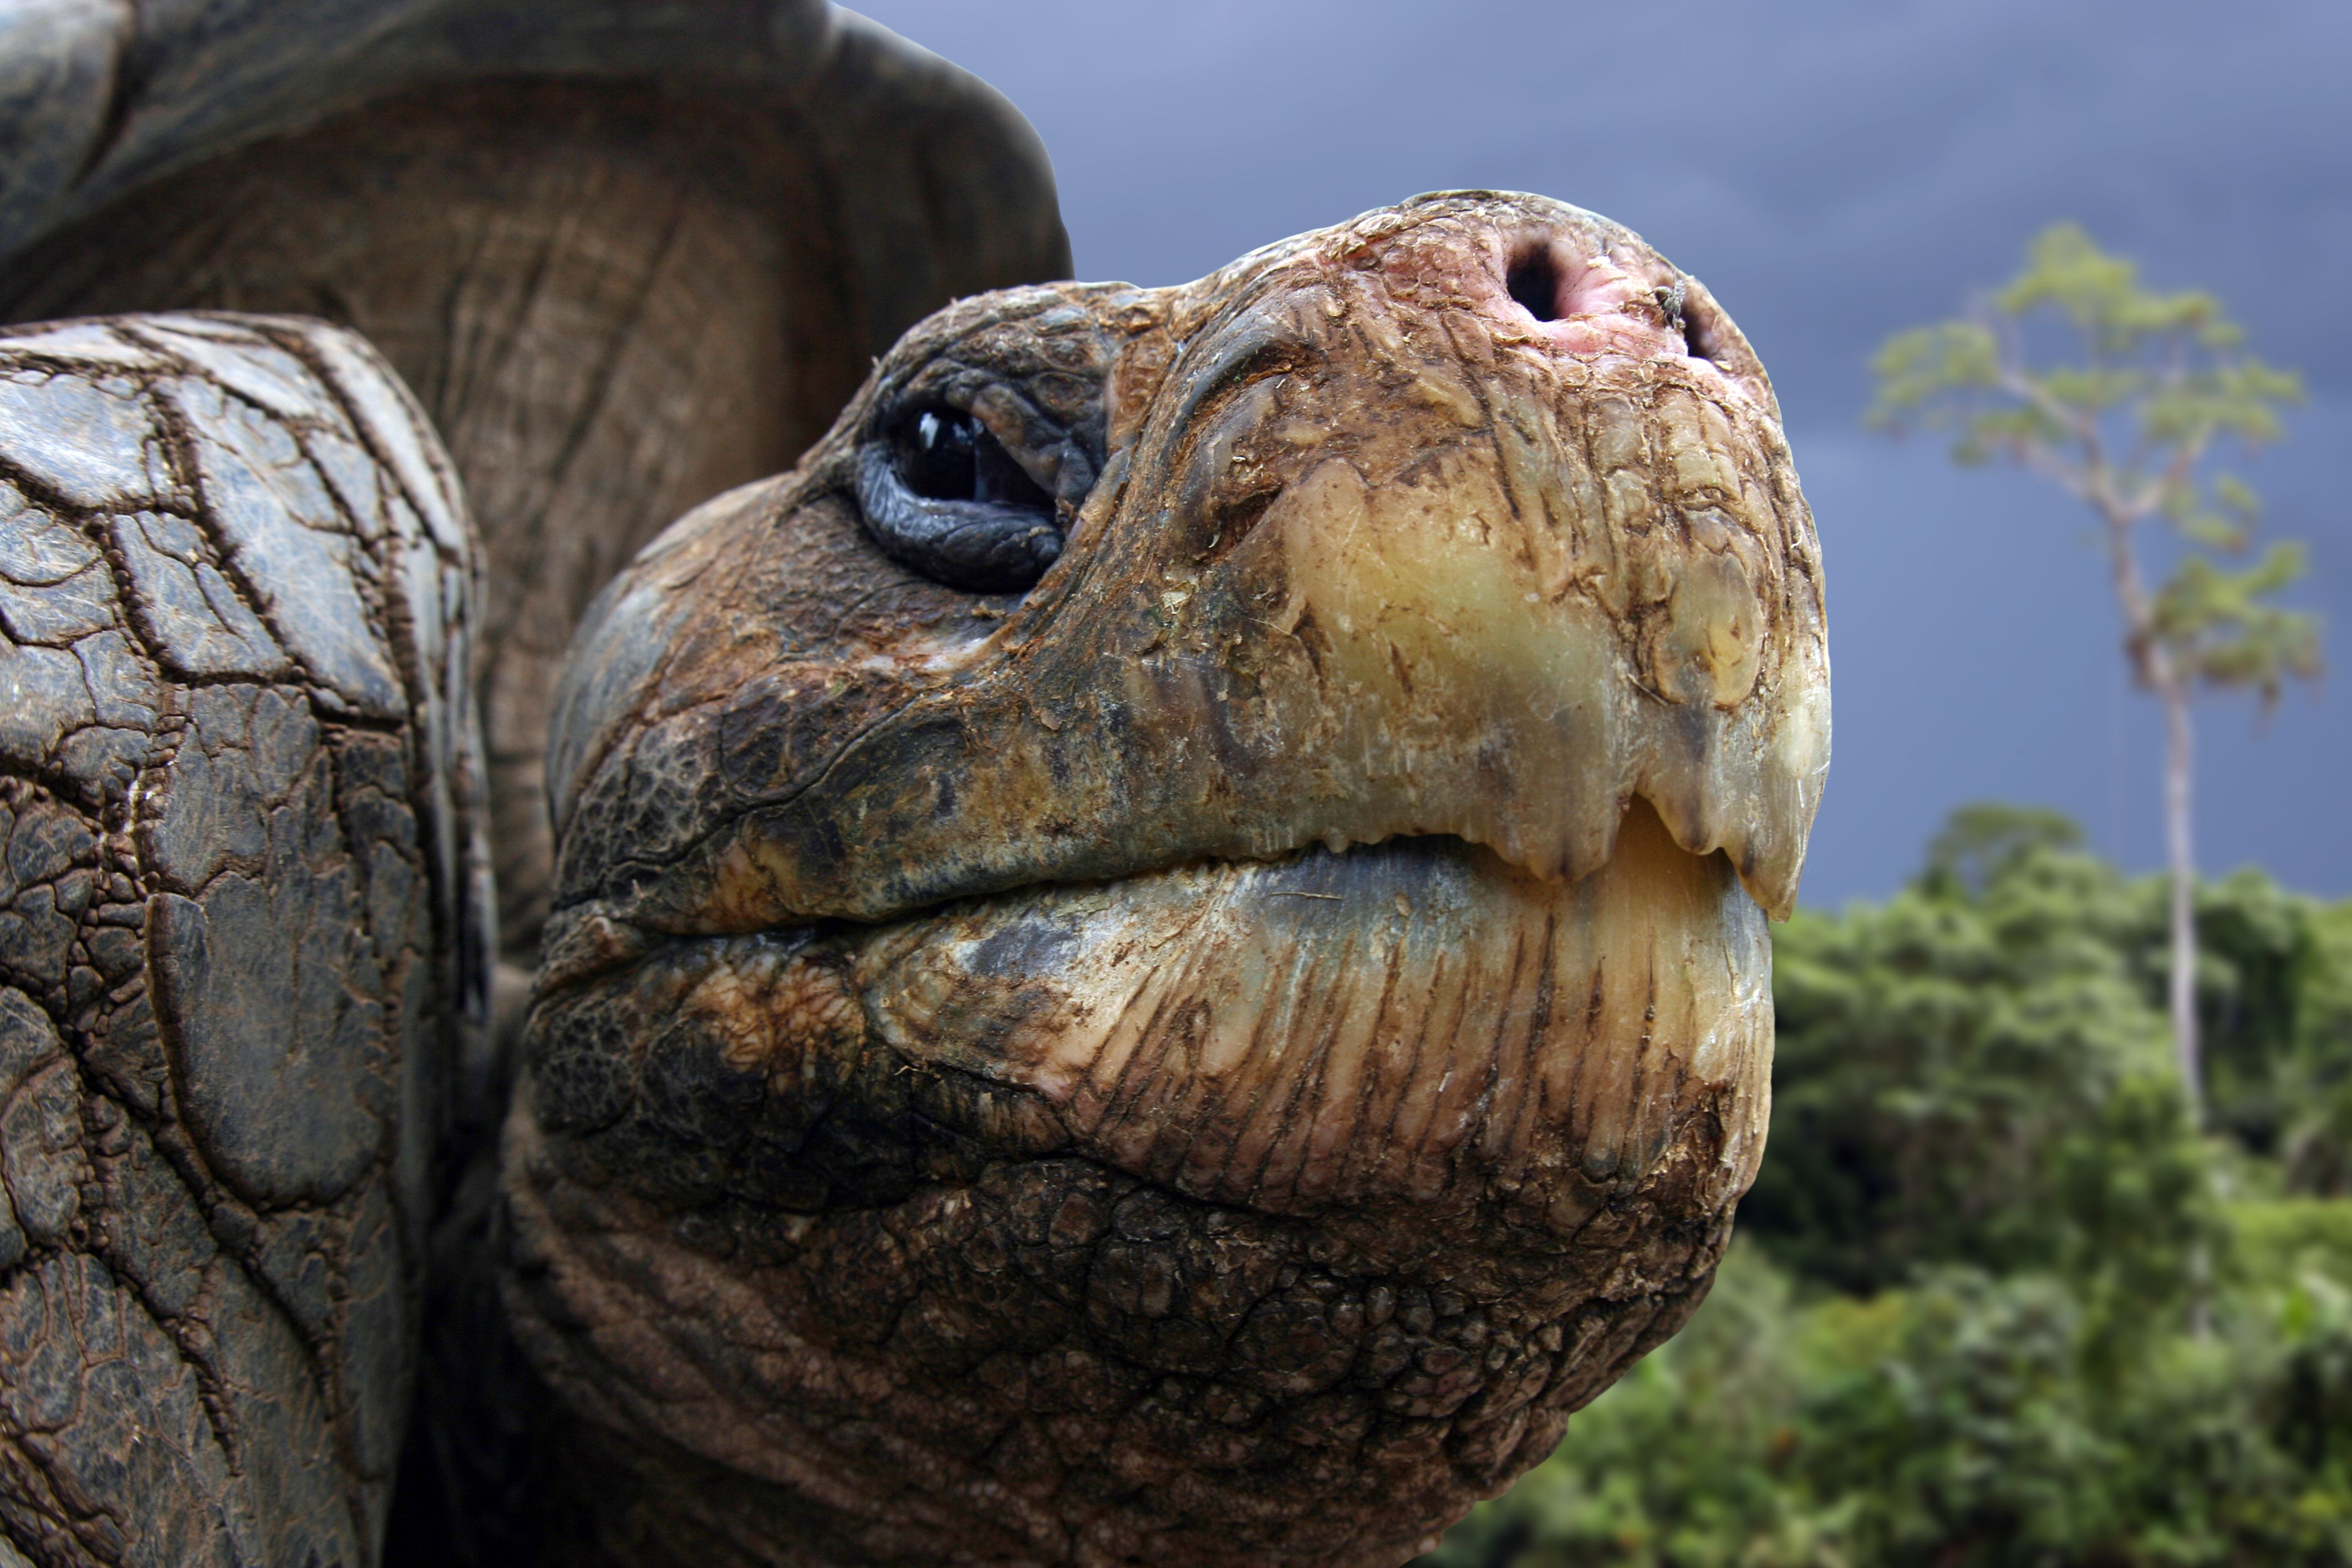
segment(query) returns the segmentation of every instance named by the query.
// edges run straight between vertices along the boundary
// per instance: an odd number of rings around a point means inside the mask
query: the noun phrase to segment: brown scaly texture
[[[1615,225],[1539,197],[1432,196],[1262,251],[1180,289],[1055,285],[969,300],[910,331],[795,473],[711,501],[647,549],[593,608],[558,700],[549,760],[561,851],[525,1079],[506,1133],[506,1297],[513,1329],[558,1404],[559,1556],[618,1563],[1396,1563],[1549,1449],[1570,1413],[1679,1324],[1702,1295],[1762,1145],[1771,1037],[1763,911],[1789,907],[1828,752],[1826,668],[1817,550],[1760,366],[1706,292]],[[972,594],[896,523],[920,414],[975,419],[1024,470],[1064,549],[1026,594]]]
[[[478,836],[482,774],[464,645],[478,565],[446,461],[415,406],[362,342],[316,321],[181,315],[47,324],[0,339],[0,1560],[67,1566],[368,1563],[381,1535],[410,1403],[425,1238],[441,1195],[436,1166],[461,1070],[478,1068],[490,931]]]

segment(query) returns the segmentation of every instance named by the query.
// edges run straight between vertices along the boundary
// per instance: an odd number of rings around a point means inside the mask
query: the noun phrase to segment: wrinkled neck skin
[[[1761,367],[1706,291],[1617,226],[1559,203],[1478,194],[1428,198],[1270,247],[1185,288],[1055,285],[966,300],[910,332],[796,472],[712,501],[652,545],[592,610],[560,699],[550,769],[562,842],[553,914],[505,1158],[508,1313],[562,1409],[567,1549],[582,1559],[652,1563],[1398,1564],[1551,1449],[1570,1414],[1680,1325],[1703,1295],[1764,1142],[1771,1037],[1766,914],[1789,909],[1828,755],[1827,670],[1818,552]],[[1062,553],[1025,594],[972,595],[902,567],[858,500],[912,409],[966,412],[1051,496]]]

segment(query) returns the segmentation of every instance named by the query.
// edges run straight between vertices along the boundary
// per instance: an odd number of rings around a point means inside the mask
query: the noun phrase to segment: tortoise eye
[[[857,496],[870,532],[894,560],[948,586],[976,594],[1016,591],[1031,585],[1061,552],[1062,538],[1053,499],[971,413],[950,407],[926,407],[889,423],[880,438],[869,440],[858,462]]]
[[[908,490],[928,500],[992,501],[1026,508],[1052,517],[1053,500],[975,418],[961,409],[924,409],[907,421],[897,444],[899,469]]]

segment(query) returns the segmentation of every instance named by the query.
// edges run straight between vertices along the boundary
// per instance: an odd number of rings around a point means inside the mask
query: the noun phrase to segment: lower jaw
[[[897,925],[858,945],[850,981],[874,1033],[901,1058],[1037,1095],[1089,1155],[1201,1200],[1286,1214],[1498,1211],[1520,1228],[1571,1235],[1607,1191],[1658,1163],[1694,1114],[1716,1118],[1712,1203],[1727,1204],[1746,1187],[1760,1155],[1772,1035],[1764,920],[1722,858],[1679,850],[1645,803],[1636,802],[1604,869],[1575,885],[1538,880],[1457,839],[1412,838],[1267,863],[1223,863],[1176,869],[1104,887],[1027,890]]]
[[[643,965],[614,995],[541,1011],[538,1079],[520,1098],[506,1157],[514,1248],[506,1297],[523,1344],[603,1453],[593,1510],[724,1515],[744,1562],[1394,1563],[1549,1450],[1567,1416],[1678,1324],[1701,1297],[1761,1147],[1771,1031],[1762,921],[1721,859],[1685,856],[1639,807],[1609,868],[1570,888],[1536,882],[1462,845],[1425,840],[993,899],[829,944],[714,939]],[[701,1060],[688,1087],[731,1073],[820,1112],[768,1141],[823,1172],[686,1172],[712,1135],[664,1057]],[[638,1040],[637,1088],[618,1121],[579,1113],[580,1037]],[[856,1163],[893,1137],[926,1142],[913,1161]]]

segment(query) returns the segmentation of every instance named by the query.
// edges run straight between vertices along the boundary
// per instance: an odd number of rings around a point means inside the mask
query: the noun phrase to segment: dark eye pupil
[[[951,407],[919,411],[907,424],[898,443],[901,478],[912,494],[933,500],[998,501],[1052,514],[1052,501],[1003,447],[971,415]]]
[[[976,421],[960,411],[924,410],[916,416],[902,445],[902,473],[908,489],[920,497],[936,500],[975,500],[977,485],[975,449],[981,433]]]

